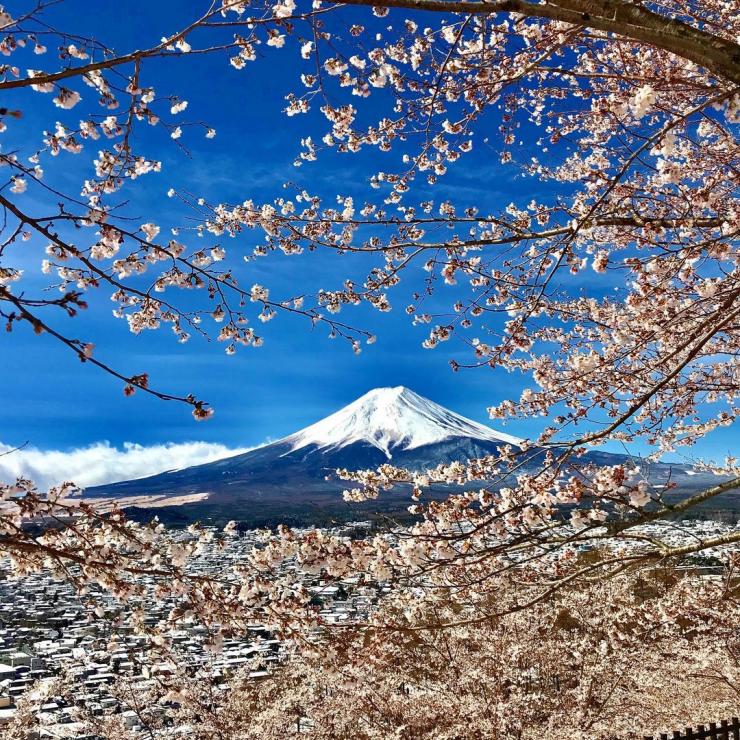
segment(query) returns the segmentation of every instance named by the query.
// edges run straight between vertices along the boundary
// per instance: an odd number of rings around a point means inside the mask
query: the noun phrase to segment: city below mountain
[[[199,522],[221,523],[235,518],[250,526],[323,524],[331,521],[404,514],[410,502],[408,487],[400,486],[375,500],[361,504],[346,504],[340,493],[350,485],[336,478],[337,468],[362,469],[373,468],[387,462],[413,470],[427,469],[446,462],[463,461],[496,453],[502,445],[519,445],[521,440],[463,417],[401,386],[372,390],[339,411],[287,437],[239,455],[158,475],[87,489],[85,497],[102,498],[116,497],[135,518],[151,518],[155,513],[168,524]],[[707,481],[687,465],[651,465],[650,478],[657,489],[669,478],[688,491]],[[601,464],[616,464],[630,459],[626,456],[592,451],[586,459]],[[450,492],[442,488],[437,495]],[[530,464],[536,465],[536,453]],[[156,503],[156,511],[147,507]]]

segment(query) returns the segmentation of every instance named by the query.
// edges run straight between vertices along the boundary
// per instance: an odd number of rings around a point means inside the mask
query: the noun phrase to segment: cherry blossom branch
[[[401,8],[444,13],[461,13],[473,15],[491,15],[495,13],[516,13],[528,17],[554,20],[625,36],[660,48],[695,62],[721,77],[740,85],[740,46],[732,41],[706,32],[675,19],[668,19],[645,8],[623,0],[552,0],[542,3],[525,0],[495,0],[491,2],[469,2],[464,0],[373,0],[343,0],[344,5],[370,5],[388,8]]]

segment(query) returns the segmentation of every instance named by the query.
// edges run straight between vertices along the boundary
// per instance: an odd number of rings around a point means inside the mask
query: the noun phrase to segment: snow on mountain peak
[[[356,442],[369,443],[384,452],[390,460],[393,449],[411,449],[438,442],[453,437],[465,437],[500,443],[518,444],[522,441],[513,436],[497,432],[490,428],[450,411],[403,386],[375,388],[342,409],[314,424],[282,440],[291,446],[292,451],[311,445],[324,449],[329,448],[338,449]]]

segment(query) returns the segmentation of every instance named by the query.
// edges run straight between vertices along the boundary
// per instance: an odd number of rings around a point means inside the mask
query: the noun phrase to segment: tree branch
[[[526,0],[499,0],[495,2],[472,2],[466,0],[342,0],[345,5],[368,5],[392,8],[405,8],[426,11],[489,15],[500,12],[517,13],[526,16],[560,21],[622,36],[654,46],[696,63],[718,77],[740,85],[740,46],[736,43],[676,20],[652,12],[635,4],[616,0],[550,0],[543,4]]]

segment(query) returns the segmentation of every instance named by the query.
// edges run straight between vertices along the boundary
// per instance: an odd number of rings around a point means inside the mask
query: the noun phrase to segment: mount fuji
[[[339,411],[308,427],[274,444],[290,445],[290,454],[302,449],[327,455],[356,444],[361,444],[376,448],[390,461],[394,454],[404,456],[410,451],[451,440],[468,439],[486,443],[519,445],[521,439],[501,433],[450,411],[402,386],[372,390]]]
[[[143,478],[87,489],[85,496],[121,500],[135,517],[151,518],[153,511],[138,511],[136,504],[149,497],[157,500],[157,515],[169,524],[198,520],[219,523],[233,519],[242,520],[250,526],[268,526],[282,522],[295,525],[324,523],[337,519],[357,519],[374,512],[403,512],[409,503],[408,492],[400,487],[367,504],[345,504],[340,492],[349,486],[333,476],[337,468],[359,469],[376,467],[387,462],[414,470],[420,470],[456,460],[463,461],[495,453],[503,445],[517,446],[522,440],[478,423],[453,412],[403,386],[373,389],[335,413],[287,437],[242,454],[212,462]],[[603,453],[589,453],[605,464],[623,461],[626,456]]]

